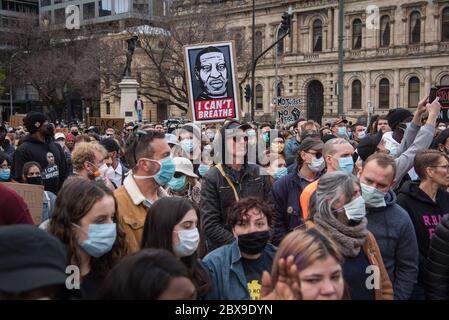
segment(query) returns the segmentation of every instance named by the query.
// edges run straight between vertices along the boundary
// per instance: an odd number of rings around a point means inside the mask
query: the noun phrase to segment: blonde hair
[[[74,149],[72,153],[72,163],[74,171],[79,171],[83,170],[85,161],[93,163],[95,162],[96,154],[94,153],[98,152],[102,154],[106,158],[108,154],[106,149],[103,146],[96,142],[81,142],[76,144]]]
[[[286,259],[290,256],[294,256],[294,262],[299,272],[307,268],[318,260],[322,260],[330,256],[334,258],[341,266],[343,263],[343,257],[335,243],[327,236],[315,228],[313,227],[307,230],[297,229],[287,234],[278,247],[273,263],[272,276],[272,280],[273,287],[277,282],[279,275],[278,261],[282,258]]]

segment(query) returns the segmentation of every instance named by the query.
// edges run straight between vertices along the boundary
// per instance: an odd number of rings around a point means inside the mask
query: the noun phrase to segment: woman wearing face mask
[[[193,281],[198,293],[198,297],[203,297],[209,289],[209,281],[206,270],[202,267],[200,259],[202,255],[202,246],[199,228],[200,215],[199,210],[188,201],[181,198],[171,198],[167,197],[156,201],[148,211],[143,231],[141,249],[149,248],[166,249],[175,255],[187,268],[190,279]]]
[[[22,181],[27,184],[38,185],[43,185],[42,174],[42,170],[40,166],[37,162],[26,162],[23,167],[23,172]],[[44,222],[49,219],[52,215],[56,200],[56,195],[50,191],[44,191],[43,196],[43,202],[42,217],[41,221]]]
[[[48,226],[48,232],[60,239],[67,248],[68,256],[67,264],[78,267],[81,279],[81,296],[86,299],[94,299],[104,279],[115,263],[122,257],[126,255],[125,235],[117,221],[117,205],[113,194],[107,187],[100,183],[77,177],[73,177],[66,181],[57,198],[53,216]]]
[[[298,154],[296,164],[289,167],[290,173],[276,181],[272,188],[272,192],[275,204],[274,221],[274,231],[273,242],[276,246],[287,233],[303,223],[303,214],[301,209],[299,200],[303,190],[311,183],[319,178],[325,167],[324,158],[322,154],[323,142],[318,138],[309,137],[302,141]]]
[[[201,151],[201,130],[196,124],[191,123],[185,125],[178,131],[180,143],[179,144],[182,150],[182,154],[177,154],[177,156],[187,158],[193,163],[194,173],[198,173],[198,169],[200,161]]]
[[[0,151],[0,182],[7,182],[11,181],[11,161],[9,156],[6,152]]]
[[[180,157],[174,157],[173,161],[175,165],[175,173],[173,177],[169,182],[166,190],[169,196],[175,196],[184,198],[193,202],[199,206],[200,201],[201,189],[201,185],[198,180],[199,177],[193,173],[193,165],[188,159]]]
[[[270,154],[270,160],[268,164],[265,168],[266,168],[267,172],[270,176],[270,182],[272,185],[279,179],[288,174],[288,168],[287,170],[285,159],[283,155],[279,154],[275,153],[277,154]]]
[[[210,292],[206,295],[206,299],[223,300],[255,300],[260,299],[260,293],[262,273],[265,271],[271,272],[272,264],[276,248],[268,242],[270,237],[270,228],[272,217],[272,213],[269,205],[260,201],[260,199],[253,197],[249,197],[241,200],[235,204],[230,210],[228,216],[228,224],[236,240],[231,244],[222,246],[208,254],[203,260],[209,274],[212,284]]]
[[[343,275],[348,287],[351,298],[355,300],[393,300],[393,289],[383,262],[379,248],[373,235],[368,231],[365,207],[365,203],[361,195],[361,187],[357,178],[349,173],[336,171],[324,175],[320,178],[316,192],[311,201],[310,208],[312,215],[312,222],[307,223],[308,228],[314,226],[335,241],[344,258]],[[370,283],[374,285],[366,285]]]
[[[294,230],[285,237],[278,248],[273,264],[273,270],[271,276],[266,271],[263,276],[262,285],[263,299],[272,300],[335,300],[350,299],[346,289],[343,277],[343,257],[335,243],[323,233],[314,228],[306,230]]]

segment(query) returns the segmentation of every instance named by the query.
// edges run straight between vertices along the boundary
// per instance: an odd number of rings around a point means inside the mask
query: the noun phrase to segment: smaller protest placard
[[[17,192],[23,199],[27,205],[35,223],[36,224],[40,224],[42,221],[43,199],[44,185],[34,185],[19,183],[13,183],[5,182],[3,184]]]
[[[68,135],[69,131],[69,129],[67,128],[55,128],[55,133],[62,133],[66,136]]]
[[[21,126],[23,126],[23,119],[24,119],[26,115],[24,114],[16,114],[10,117],[10,126],[13,128],[17,128]]]
[[[287,123],[295,121],[299,119],[302,115],[302,111],[300,110],[301,100],[300,98],[296,98],[276,97],[278,98],[273,98],[272,102],[276,107],[276,117],[279,123]]]
[[[93,117],[89,117],[88,120],[88,127],[93,126],[97,127],[100,131],[101,134],[105,133],[106,128],[113,128],[116,134],[121,133],[124,127],[125,119],[123,118],[105,118]]]
[[[449,86],[438,86],[436,87],[437,89],[436,96],[439,97],[439,102],[441,106],[440,116],[439,114],[438,120],[441,120],[447,123],[449,123]]]

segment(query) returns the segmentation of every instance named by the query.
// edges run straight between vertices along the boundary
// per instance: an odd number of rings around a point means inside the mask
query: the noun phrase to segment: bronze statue
[[[126,66],[123,75],[125,77],[131,77],[131,67],[132,59],[134,52],[135,49],[138,42],[138,38],[137,36],[133,36],[133,37],[127,40],[128,46],[128,50],[126,55],[127,59]]]

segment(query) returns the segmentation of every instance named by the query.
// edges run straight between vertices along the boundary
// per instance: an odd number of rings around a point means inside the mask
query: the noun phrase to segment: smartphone
[[[436,87],[432,87],[430,90],[429,98],[428,99],[428,103],[431,103],[436,99],[437,95],[437,89]]]

